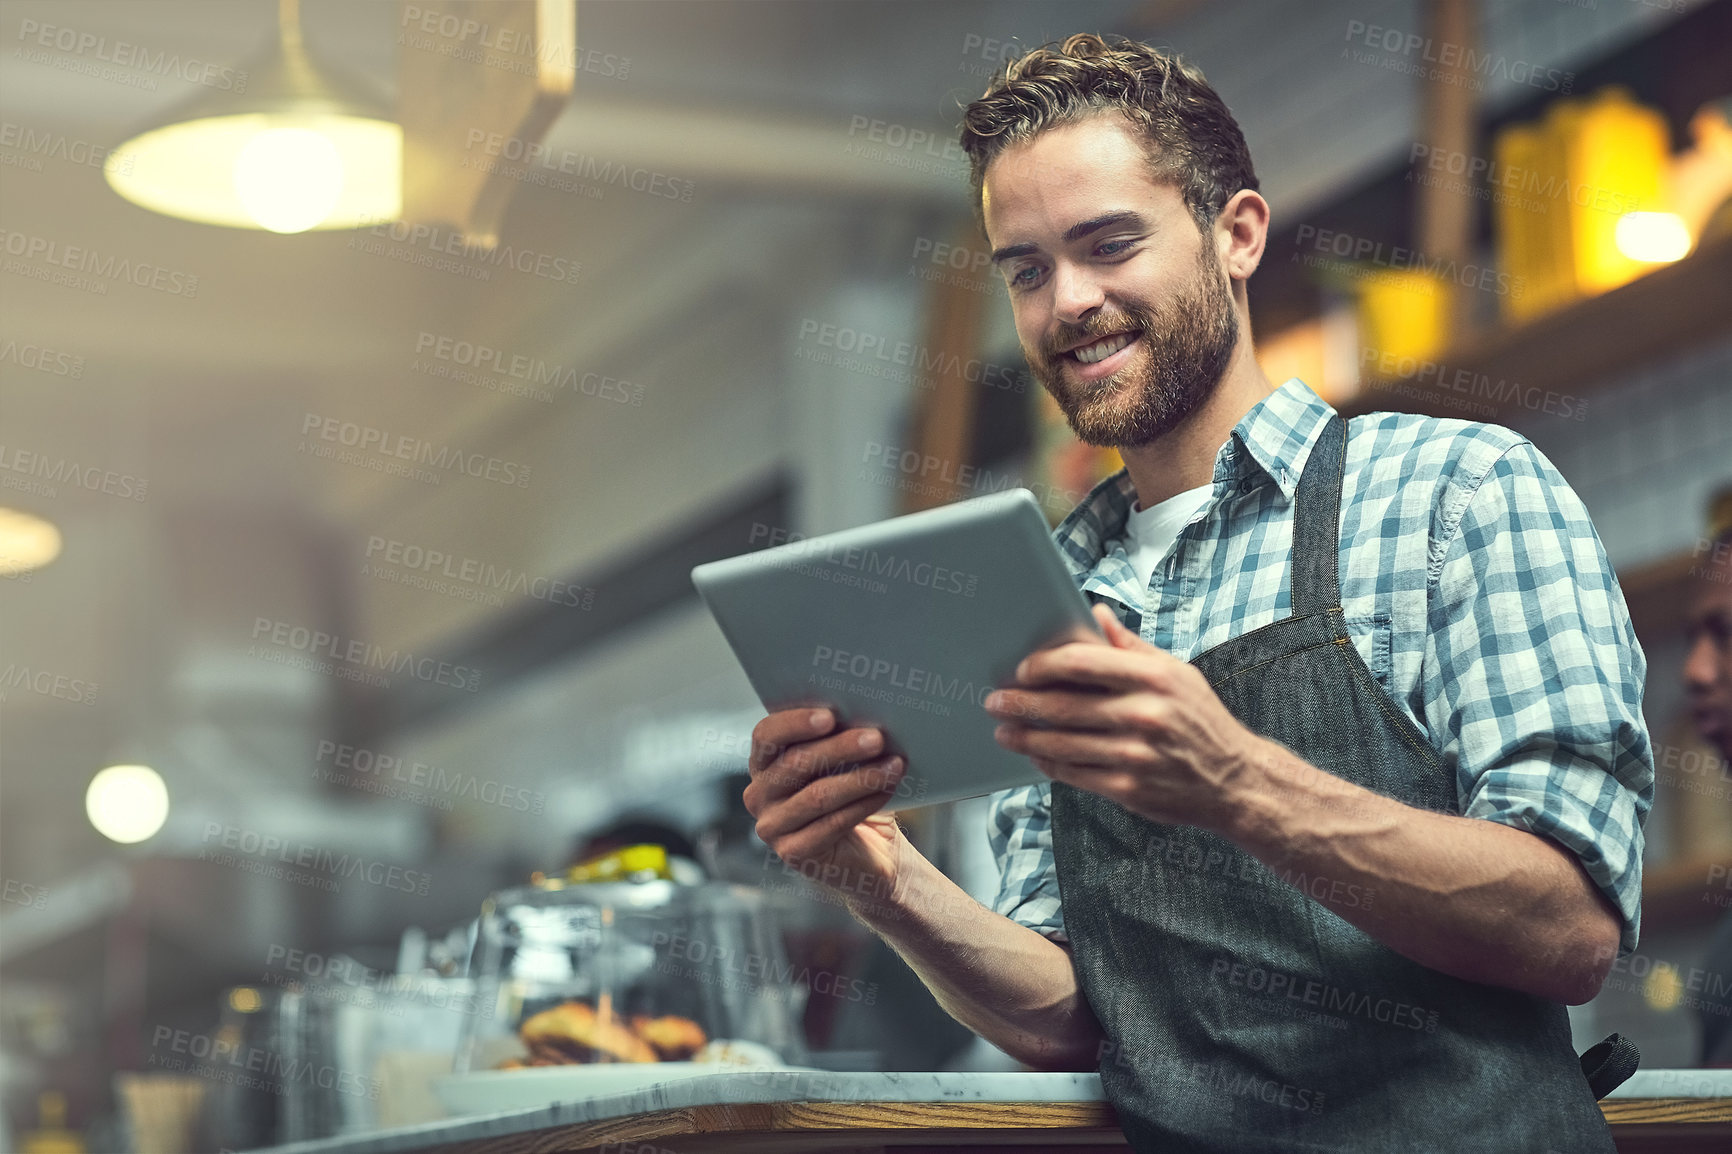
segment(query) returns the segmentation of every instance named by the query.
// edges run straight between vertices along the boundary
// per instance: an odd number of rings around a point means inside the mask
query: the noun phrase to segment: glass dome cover
[[[483,904],[473,966],[478,1004],[458,1056],[457,1071],[583,1064],[691,1062],[749,1065],[799,1064],[805,1060],[800,1025],[806,990],[786,960],[780,933],[760,891],[722,881],[686,886],[664,878],[572,884],[557,878],[496,893]]]

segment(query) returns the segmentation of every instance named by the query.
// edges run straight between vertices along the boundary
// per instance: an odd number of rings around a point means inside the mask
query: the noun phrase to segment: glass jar
[[[670,1062],[761,1066],[802,1063],[806,1057],[799,1027],[807,989],[787,964],[780,933],[760,891],[724,881],[690,885],[657,878],[571,884],[554,880],[495,893],[483,906],[473,966],[477,1004],[457,1060],[457,1072],[535,1067]]]

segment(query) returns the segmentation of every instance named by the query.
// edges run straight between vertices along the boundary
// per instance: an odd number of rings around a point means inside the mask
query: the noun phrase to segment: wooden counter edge
[[[901,1132],[926,1130],[1023,1132],[1052,1130],[1054,1137],[1118,1131],[1116,1117],[1107,1102],[847,1102],[803,1101],[778,1103],[719,1104],[647,1112],[634,1116],[425,1148],[425,1154],[554,1154],[591,1149],[611,1143],[642,1142],[657,1139],[747,1133],[794,1135],[844,1131]],[[1600,1104],[1616,1135],[1670,1134],[1688,1130],[1732,1136],[1732,1098],[1702,1099],[1611,1099]]]
[[[633,1116],[425,1148],[425,1154],[541,1154],[588,1149],[610,1143],[745,1132],[796,1134],[830,1131],[878,1131],[975,1130],[1017,1133],[1033,1130],[1062,1132],[1095,1131],[1118,1133],[1116,1116],[1107,1102],[894,1101],[803,1101],[775,1103],[719,1104],[654,1111]]]
[[[1611,1099],[1600,1102],[1602,1112],[1616,1133],[1627,1126],[1661,1123],[1697,1123],[1732,1124],[1732,1098],[1648,1098],[1644,1099]]]

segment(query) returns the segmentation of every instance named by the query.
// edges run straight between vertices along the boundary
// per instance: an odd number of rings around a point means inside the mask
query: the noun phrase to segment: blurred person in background
[[[1682,672],[1694,725],[1721,758],[1718,770],[1720,780],[1728,780],[1728,762],[1732,762],[1732,491],[1724,490],[1713,502],[1712,526],[1691,572],[1696,579],[1687,613],[1688,650]],[[1732,1067],[1732,996],[1724,979],[1732,978],[1732,911],[1723,916],[1711,940],[1703,968],[1722,980],[1707,982],[1699,1010],[1702,1027],[1701,1066]]]
[[[840,728],[829,708],[777,711],[756,726],[746,801],[762,838],[785,860],[824,865],[854,914],[894,946],[954,1017],[1031,1067],[1097,1070],[1133,1148],[1146,1152],[1450,1149],[1614,1152],[1596,1097],[1628,1073],[1591,1083],[1573,1052],[1565,1006],[1592,999],[1618,953],[1635,949],[1640,915],[1642,824],[1654,793],[1653,758],[1641,707],[1645,662],[1604,550],[1578,497],[1532,443],[1500,426],[1387,412],[1345,420],[1299,381],[1273,386],[1255,362],[1246,283],[1261,262],[1270,220],[1237,122],[1197,70],[1139,43],[1081,35],[1013,61],[963,116],[979,213],[1029,364],[1085,443],[1119,448],[1128,468],[1098,485],[1053,535],[1105,636],[1037,652],[986,703],[1003,746],[1030,757],[1051,782],[995,795],[991,836],[1000,860],[1001,895],[988,911],[923,858],[880,807],[908,770],[875,727]]]
[[[635,845],[661,846],[667,852],[669,868],[674,880],[684,884],[700,884],[706,879],[705,870],[699,863],[693,840],[684,833],[653,814],[632,814],[622,816],[604,828],[586,835],[568,855],[567,868],[579,866],[601,857]]]

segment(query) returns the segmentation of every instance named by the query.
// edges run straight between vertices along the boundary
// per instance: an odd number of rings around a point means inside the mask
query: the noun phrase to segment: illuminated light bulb
[[[229,1005],[235,1012],[246,1014],[258,1011],[262,1005],[262,1000],[257,990],[250,987],[236,987],[229,992]]]
[[[142,765],[116,765],[105,768],[95,775],[88,786],[85,800],[87,816],[96,830],[114,842],[131,844],[143,841],[154,835],[164,825],[169,809],[168,793],[162,778],[152,768]]]
[[[54,560],[61,552],[62,540],[57,527],[45,519],[17,510],[0,507],[0,576],[14,576],[40,568]]]
[[[1629,212],[1620,217],[1616,224],[1615,240],[1618,250],[1629,259],[1650,263],[1676,262],[1690,252],[1691,240],[1685,223],[1677,214],[1665,212]]]
[[[297,225],[300,230],[366,227],[397,219],[401,209],[402,132],[399,125],[375,119],[296,112],[290,119],[278,114],[251,113],[189,121],[146,132],[113,150],[105,166],[105,178],[118,193],[144,208],[178,218],[234,228],[260,229],[260,213],[290,196],[271,185],[283,154],[272,144],[286,132],[295,154],[313,156],[308,173],[319,167],[330,173],[333,159],[320,144],[305,141],[303,134],[320,138],[335,151],[335,202],[309,224],[314,209],[298,201],[279,223]],[[290,171],[288,181],[297,188],[308,174]],[[259,152],[243,166],[240,157],[256,146]],[[248,202],[258,187],[257,205]]]
[[[235,156],[234,189],[247,213],[263,228],[283,234],[303,232],[320,224],[330,215],[343,191],[344,171],[341,155],[333,142],[322,133],[308,128],[276,127],[257,132]]]

